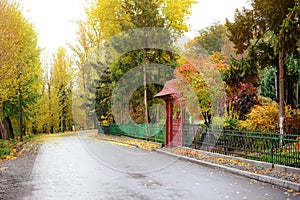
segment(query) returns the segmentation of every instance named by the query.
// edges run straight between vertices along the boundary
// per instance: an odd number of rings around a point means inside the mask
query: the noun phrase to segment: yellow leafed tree
[[[59,48],[56,54],[54,54],[53,61],[53,67],[51,71],[51,85],[49,95],[50,93],[50,100],[51,122],[51,132],[55,132],[60,131],[64,132],[72,129],[73,122],[72,107],[73,80],[72,79],[73,71],[72,67],[73,63],[69,56],[64,48]]]
[[[9,137],[14,137],[14,131],[19,129],[18,115],[20,110],[18,105],[19,95],[22,94],[22,106],[24,109],[24,124],[21,125],[25,128],[33,125],[25,121],[32,116],[31,110],[33,110],[39,97],[42,85],[41,76],[42,72],[39,61],[40,51],[37,45],[37,36],[32,24],[29,23],[23,15],[21,10],[14,1],[2,0],[0,6],[0,72],[1,70],[0,79],[0,130],[2,139],[6,139]]]

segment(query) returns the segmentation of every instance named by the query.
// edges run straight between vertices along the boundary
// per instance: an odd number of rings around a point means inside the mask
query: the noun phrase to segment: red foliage
[[[252,85],[254,84],[247,82],[249,83],[240,83],[239,85],[233,93],[231,93],[232,96],[228,98],[228,102],[231,102],[231,108],[228,108],[234,111],[234,113],[238,115],[239,119],[245,119],[247,114],[249,113],[252,107],[256,104],[257,104],[258,100],[257,92],[257,88]]]
[[[284,121],[285,132],[289,134],[295,134],[300,135],[300,118],[297,114],[293,114],[289,117],[286,117]]]

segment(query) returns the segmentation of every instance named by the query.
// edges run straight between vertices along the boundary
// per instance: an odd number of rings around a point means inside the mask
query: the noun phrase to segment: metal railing
[[[123,124],[119,125],[115,124],[111,124],[108,126],[103,126],[99,125],[98,128],[98,132],[100,132],[106,134],[121,136],[125,136],[133,138],[145,140],[154,142],[163,143],[165,142],[165,127],[161,125],[157,124]]]
[[[191,148],[204,150],[227,155],[245,158],[255,160],[300,168],[300,135],[285,134],[282,141],[282,146],[280,146],[280,135],[275,133],[250,132],[244,131],[223,130],[217,129],[206,129],[205,127],[197,125],[188,124],[184,126],[184,145]],[[103,133],[140,139],[161,143],[165,143],[165,128],[163,125],[151,124],[123,124],[121,125],[111,124],[108,126],[99,126],[99,132]]]
[[[199,132],[196,134],[192,143],[189,147],[197,149],[219,153],[232,156],[241,157],[249,159],[272,163],[273,164],[277,164],[295,167],[300,167],[300,140],[299,135],[284,134],[282,142],[282,146],[280,146],[280,135],[273,133],[249,132],[243,131],[221,130],[208,130],[203,132]]]

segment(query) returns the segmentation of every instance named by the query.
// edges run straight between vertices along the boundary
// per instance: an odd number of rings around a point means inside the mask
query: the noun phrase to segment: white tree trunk
[[[280,135],[280,146],[282,146],[284,132],[283,121],[284,123],[285,113],[284,96],[284,68],[283,51],[282,49],[279,53],[279,95],[280,113],[279,119]]]
[[[143,67],[143,77],[144,93],[144,98],[145,114],[145,123],[147,124],[149,123],[148,118],[148,111],[147,96],[147,79],[146,68],[146,64],[144,64]]]

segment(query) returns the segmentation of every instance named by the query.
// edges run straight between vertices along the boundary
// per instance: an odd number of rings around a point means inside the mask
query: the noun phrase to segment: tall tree
[[[76,123],[78,127],[82,127],[85,129],[91,128],[94,120],[94,108],[92,98],[91,90],[89,87],[89,83],[92,82],[94,76],[91,65],[89,63],[91,58],[91,54],[97,46],[96,42],[97,38],[89,28],[90,28],[86,23],[82,21],[78,21],[78,26],[76,42],[75,44],[69,44],[68,46],[70,47],[74,54],[75,59],[75,63],[78,69],[76,73],[77,77],[75,81],[78,86],[74,95],[74,109],[76,110],[74,118]]]
[[[234,116],[243,119],[250,110],[253,105],[254,105],[257,94],[255,87],[257,87],[259,83],[258,78],[258,73],[257,64],[248,59],[246,53],[237,55],[233,46],[235,45],[229,40],[228,36],[229,32],[226,26],[218,23],[215,23],[210,26],[199,31],[199,35],[192,40],[185,46],[186,50],[186,53],[190,60],[199,58],[199,53],[205,56],[208,55],[212,58],[214,64],[205,60],[206,66],[209,62],[212,65],[219,65],[218,69],[226,85],[227,98],[227,112],[228,116]],[[203,68],[203,64],[200,64],[201,67]],[[200,61],[195,61],[196,63]]]
[[[59,48],[53,59],[53,67],[51,73],[51,89],[50,93],[51,101],[51,107],[53,118],[52,125],[58,129],[58,130],[63,132],[72,129],[73,122],[72,107],[72,100],[73,82],[72,78],[73,72],[72,66],[73,64],[72,60],[68,56],[66,50],[63,48]]]
[[[120,32],[138,28],[151,27],[155,27],[164,28],[172,33],[170,37],[170,43],[180,36],[183,32],[187,31],[188,27],[185,21],[187,17],[191,12],[191,6],[194,1],[190,0],[171,1],[167,0],[158,0],[160,1],[148,0],[141,1],[135,0],[123,0],[106,1],[96,0],[88,10],[88,22],[98,34],[94,34],[99,36],[103,39],[109,38],[115,34]],[[111,76],[111,83],[104,82],[100,80],[99,88],[106,85],[104,88],[113,88],[115,83],[120,79],[120,77],[134,67],[139,66],[143,66],[143,73],[144,80],[147,80],[146,67],[148,63],[154,62],[159,63],[163,62],[174,63],[175,60],[173,55],[165,51],[154,49],[140,49],[128,53],[124,55],[117,61],[110,65],[109,73],[105,74]],[[147,90],[151,88],[156,90],[154,86],[148,87],[147,81],[144,81],[143,92],[143,96],[144,108],[142,112],[145,117],[144,118],[143,122],[148,122],[148,101],[152,102],[152,97],[148,97],[148,93],[155,93]],[[143,35],[134,35],[136,42],[143,44],[148,41],[142,41],[145,36]],[[125,41],[119,41],[114,44],[118,44],[117,48],[128,45]],[[98,94],[103,94],[100,90]],[[133,38],[129,38],[128,40],[133,40]],[[102,100],[99,102],[108,102]],[[112,87],[107,87],[109,85]],[[109,98],[109,96],[104,98]]]
[[[226,38],[227,38],[227,29],[225,25],[221,24],[216,22],[209,26],[204,29],[199,30],[198,32],[198,36],[197,36],[192,40],[197,43],[198,43],[198,46],[203,48],[210,54],[214,52],[221,52]],[[198,53],[198,54],[203,52],[195,52]]]
[[[42,83],[41,80],[41,75],[42,71],[40,67],[39,57],[40,55],[40,50],[37,45],[37,35],[32,25],[26,20],[17,4],[13,2],[4,0],[0,5],[0,68],[1,72],[0,85],[0,131],[2,135],[2,138],[7,139],[7,129],[3,124],[3,118],[10,124],[10,129],[14,128],[16,130],[25,128],[23,123],[19,124],[17,119],[19,118],[18,113],[24,109],[24,119],[31,119],[34,113],[30,113],[29,109],[34,109],[39,97],[39,90]],[[30,122],[26,125],[31,126]],[[18,99],[19,96],[24,98]],[[22,121],[23,117],[19,119]]]
[[[284,58],[290,53],[295,52],[296,48],[296,43],[299,39],[299,18],[296,13],[299,13],[299,0],[279,0],[281,1],[273,0],[253,0],[252,3],[253,9],[244,9],[242,13],[238,11],[236,12],[235,23],[226,22],[231,34],[231,39],[235,44],[238,51],[241,52],[249,48],[250,57],[256,54],[258,45],[266,43],[268,44],[262,46],[270,46],[273,48],[275,57],[261,57],[264,59],[270,60],[264,63],[269,64],[271,63],[277,67],[278,71],[280,113],[280,121],[281,133],[283,133],[283,129],[282,129],[284,117],[284,102],[285,102],[295,108],[298,103],[295,97],[295,88],[291,87],[298,83],[298,75],[292,76],[287,73],[287,68],[284,64]],[[289,22],[287,26],[283,25],[287,18],[290,18]],[[275,43],[280,44],[278,48],[274,45]],[[271,37],[266,37],[266,35],[271,33]],[[269,62],[272,58],[275,62]],[[290,43],[292,39],[295,43]],[[289,17],[291,15],[294,17]]]

